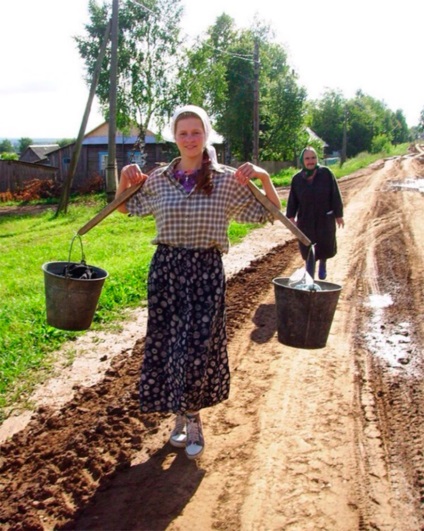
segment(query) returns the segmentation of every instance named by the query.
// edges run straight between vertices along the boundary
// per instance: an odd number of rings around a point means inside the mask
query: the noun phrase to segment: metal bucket
[[[91,325],[95,312],[104,282],[108,275],[106,271],[100,268],[93,266],[89,266],[95,274],[96,278],[86,279],[78,279],[67,276],[64,274],[65,267],[73,264],[73,262],[63,262],[50,262],[43,264],[42,268],[44,275],[47,321],[49,325],[59,329],[73,331],[79,331],[88,329]]]
[[[307,349],[316,349],[325,347],[340,294],[341,286],[332,283],[321,281],[313,281],[322,289],[318,291],[311,291],[293,288],[289,286],[289,278],[273,278],[276,303],[277,323],[278,341],[291,347]]]

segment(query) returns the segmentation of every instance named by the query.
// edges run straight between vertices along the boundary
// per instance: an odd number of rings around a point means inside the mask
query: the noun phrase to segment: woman
[[[334,257],[337,251],[336,232],[336,222],[339,227],[344,227],[343,212],[343,202],[337,182],[333,174],[328,168],[319,165],[316,150],[311,147],[306,147],[301,153],[300,157],[301,171],[293,176],[287,206],[286,215],[315,245],[315,259],[319,261],[319,269],[318,273],[319,279],[324,280],[327,276],[326,263],[327,259]],[[315,260],[308,255],[310,249],[299,241],[300,252],[306,263],[306,269],[313,279],[315,275]]]
[[[213,148],[207,144],[212,129],[205,110],[189,104],[175,112],[170,126],[180,155],[167,166],[156,169],[148,176],[143,174],[138,166],[133,164],[122,168],[117,196],[129,186],[145,181],[143,186],[119,211],[141,216],[154,215],[157,233],[153,243],[157,245],[150,267],[148,282],[148,321],[140,384],[141,412],[175,412],[176,418],[175,427],[170,436],[170,443],[176,447],[184,447],[188,459],[199,458],[205,448],[200,411],[228,399],[230,385],[225,322],[225,279],[222,256],[229,248],[227,231],[230,221],[263,223],[273,220],[273,216],[257,201],[245,185],[251,178],[260,178],[267,197],[280,209],[280,201],[268,173],[262,169],[249,163],[243,164],[237,171],[218,164]]]

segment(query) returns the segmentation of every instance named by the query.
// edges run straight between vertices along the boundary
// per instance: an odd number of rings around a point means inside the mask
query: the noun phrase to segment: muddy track
[[[359,401],[362,406],[362,432],[374,432],[379,445],[380,463],[370,462],[369,457],[376,453],[364,439],[359,438],[368,457],[362,461],[369,466],[362,483],[365,491],[378,492],[378,481],[382,473],[386,475],[394,494],[391,503],[396,513],[404,512],[405,521],[414,522],[414,529],[424,529],[424,391],[422,383],[424,372],[424,362],[421,333],[423,292],[422,279],[411,268],[410,264],[420,262],[420,257],[409,256],[417,252],[417,242],[413,241],[410,220],[405,214],[402,202],[408,199],[401,193],[386,193],[382,188],[374,205],[375,213],[372,225],[367,227],[373,242],[371,274],[358,276],[357,290],[361,293],[364,303],[369,296],[376,297],[376,305],[362,305],[358,317],[355,361],[357,365],[359,386]],[[405,506],[410,512],[405,514]],[[364,263],[362,271],[367,270]],[[372,519],[368,513],[368,521]]]

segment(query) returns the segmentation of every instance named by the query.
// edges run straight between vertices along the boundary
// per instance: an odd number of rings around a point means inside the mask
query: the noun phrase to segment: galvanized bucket
[[[49,325],[59,329],[71,331],[79,331],[86,330],[91,326],[103,285],[108,274],[105,270],[98,267],[86,264],[83,252],[81,262],[62,261],[48,262],[42,265],[44,276],[47,321]],[[73,278],[71,274],[72,266],[83,266],[89,270],[91,278]],[[72,240],[70,254],[72,249]]]
[[[325,347],[326,345],[342,286],[328,282],[320,281],[314,281],[319,287],[320,291],[299,289],[289,286],[290,279],[281,277],[273,279],[276,303],[278,341],[288,346],[305,349],[316,349]]]

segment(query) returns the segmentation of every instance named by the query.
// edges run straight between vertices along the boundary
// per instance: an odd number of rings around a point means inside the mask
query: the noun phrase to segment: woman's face
[[[308,170],[310,170],[314,169],[317,163],[317,155],[314,151],[308,150],[304,152],[303,159],[303,163],[304,167]]]
[[[197,158],[202,157],[205,144],[205,133],[201,119],[196,117],[186,117],[177,121],[175,132],[175,137],[176,143],[182,157],[185,158]]]

